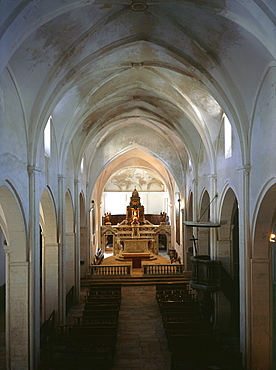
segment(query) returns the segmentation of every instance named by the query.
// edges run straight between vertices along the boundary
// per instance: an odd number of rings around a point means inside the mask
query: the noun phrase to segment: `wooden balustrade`
[[[91,275],[98,276],[130,276],[131,274],[131,266],[129,265],[95,265],[91,266]]]

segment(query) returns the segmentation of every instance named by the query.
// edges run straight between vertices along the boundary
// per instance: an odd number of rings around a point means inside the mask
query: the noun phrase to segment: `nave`
[[[73,307],[68,314],[66,326],[58,326],[53,336],[48,338],[48,348],[42,357],[45,361],[40,365],[40,370],[69,369],[77,369],[84,370],[88,369],[99,370],[103,369],[118,370],[124,369],[133,370],[186,370],[223,369],[228,370],[241,369],[239,354],[230,342],[225,341],[218,333],[212,330],[212,324],[203,321],[200,313],[199,306],[195,293],[190,287],[188,278],[179,282],[169,283],[145,283],[139,282],[135,284],[94,284],[88,288],[83,286],[81,303]],[[116,338],[114,342],[107,338],[100,347],[96,345],[101,342],[102,338],[100,331],[115,328]],[[106,308],[101,307],[101,311],[86,312],[91,310],[93,300],[94,308],[105,300]],[[118,316],[110,314],[115,311],[114,306],[115,301],[119,302]],[[71,340],[77,331],[73,334],[72,328],[80,331],[73,341]],[[95,340],[95,327],[100,328]],[[60,342],[58,336],[64,336]],[[91,336],[87,333],[91,329]]]

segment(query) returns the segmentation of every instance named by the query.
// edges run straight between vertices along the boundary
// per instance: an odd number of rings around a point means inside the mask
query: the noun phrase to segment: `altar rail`
[[[130,276],[131,274],[131,266],[129,265],[113,265],[115,266],[107,265],[94,265],[92,266],[91,267],[91,275],[98,276]]]
[[[184,265],[176,265],[170,264],[172,265],[144,265],[144,275],[180,275],[184,273]]]

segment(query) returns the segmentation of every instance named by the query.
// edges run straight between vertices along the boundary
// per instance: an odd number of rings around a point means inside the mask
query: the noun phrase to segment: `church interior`
[[[4,369],[33,370],[40,369],[189,370],[218,369],[268,370],[276,368],[276,172],[276,41],[276,3],[271,0],[1,0],[0,24],[0,367]]]

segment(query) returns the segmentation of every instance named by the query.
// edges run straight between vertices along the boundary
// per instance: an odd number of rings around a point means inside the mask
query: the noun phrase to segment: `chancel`
[[[141,267],[140,260],[154,260],[158,254],[159,246],[159,234],[166,234],[167,246],[169,249],[171,245],[171,226],[165,224],[166,215],[163,211],[160,225],[154,225],[145,218],[144,207],[141,203],[139,194],[136,188],[135,188],[132,193],[129,204],[126,208],[126,216],[124,220],[117,225],[110,225],[110,213],[105,219],[105,225],[101,226],[102,246],[104,249],[106,235],[114,235],[114,253],[118,260],[128,260],[130,259],[134,261],[133,266],[136,267]],[[135,263],[138,259],[139,263]]]

